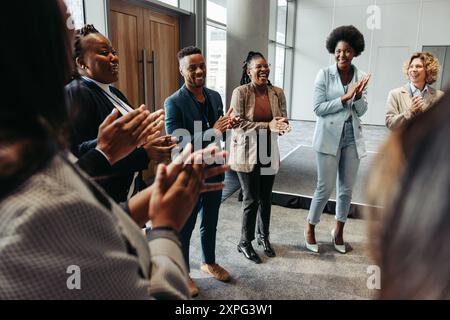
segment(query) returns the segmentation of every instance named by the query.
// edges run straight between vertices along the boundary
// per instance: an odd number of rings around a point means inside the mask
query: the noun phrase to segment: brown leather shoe
[[[230,274],[223,268],[220,265],[216,264],[204,264],[201,266],[201,270],[211,275],[217,279],[224,282],[228,282],[231,278]]]
[[[197,286],[190,276],[188,279],[188,286],[191,296],[191,297],[195,297],[199,294],[199,290]]]

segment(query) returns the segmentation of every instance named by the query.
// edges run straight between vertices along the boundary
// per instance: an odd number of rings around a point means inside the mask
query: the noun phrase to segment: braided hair
[[[73,78],[79,78],[80,76],[77,69],[77,65],[76,62],[77,58],[81,58],[84,54],[84,51],[81,43],[84,38],[90,34],[100,33],[99,32],[92,24],[87,24],[80,29],[76,30],[75,35],[73,58],[74,67]]]
[[[247,71],[252,61],[258,58],[262,58],[262,59],[266,60],[262,53],[258,52],[250,51],[247,56],[246,60],[244,61],[243,68],[242,76],[240,81],[240,85],[244,85],[250,83],[251,79],[248,74]],[[269,80],[267,85],[272,86],[271,82]]]

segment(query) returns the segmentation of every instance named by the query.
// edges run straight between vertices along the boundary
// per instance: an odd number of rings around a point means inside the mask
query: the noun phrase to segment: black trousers
[[[256,165],[253,171],[249,173],[237,172],[243,193],[243,200],[242,205],[243,213],[241,235],[241,241],[246,241],[250,242],[255,239],[256,220],[258,223],[258,228],[257,233],[262,236],[269,236],[269,232],[271,209],[272,191],[275,175],[261,175],[261,169],[260,165]]]

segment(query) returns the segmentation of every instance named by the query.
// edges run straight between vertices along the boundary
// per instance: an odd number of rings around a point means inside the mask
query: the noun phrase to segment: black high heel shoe
[[[256,252],[255,252],[253,247],[252,246],[251,242],[240,242],[237,246],[237,248],[238,252],[243,253],[246,258],[252,261],[257,264],[259,264],[263,261],[261,259]]]
[[[271,245],[269,241],[268,237],[260,236],[258,236],[257,241],[258,245],[262,245],[264,249],[265,254],[269,257],[275,257],[276,255],[276,254]]]

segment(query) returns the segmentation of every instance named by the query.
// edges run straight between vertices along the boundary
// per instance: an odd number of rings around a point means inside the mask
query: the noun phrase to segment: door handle
[[[152,107],[153,112],[156,111],[156,74],[155,74],[157,66],[156,59],[156,55],[154,51],[152,50],[151,56],[151,60],[147,61],[150,64],[152,64],[152,90],[153,92],[152,99],[153,109]]]
[[[143,73],[143,78],[144,96],[144,103],[147,107],[148,109],[148,101],[147,82],[147,73],[146,54],[146,50],[144,49],[142,49],[142,55]]]

